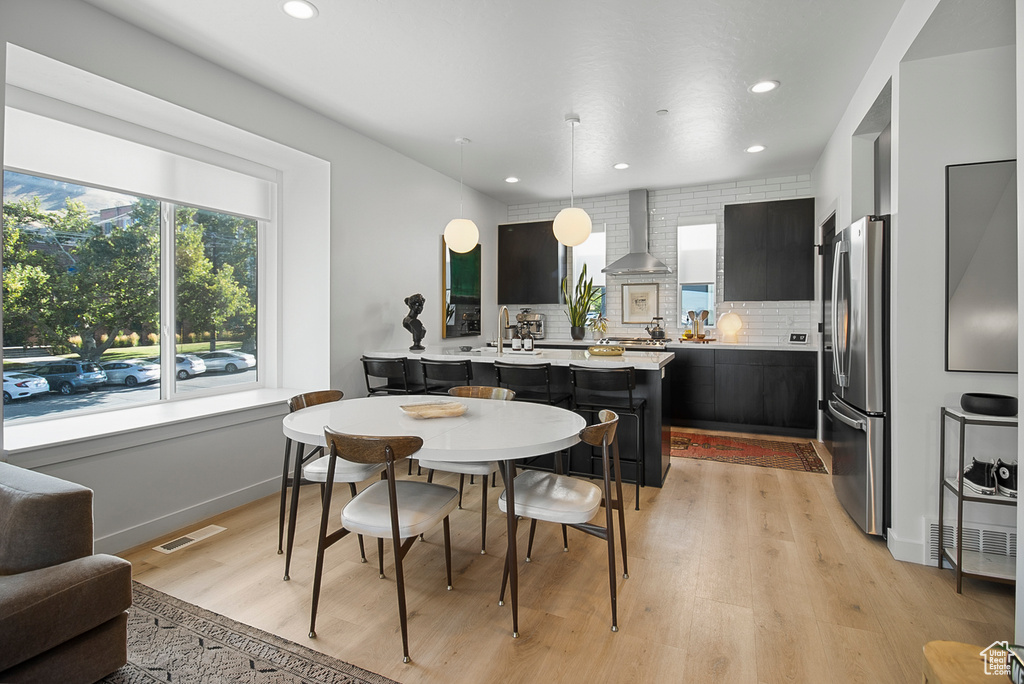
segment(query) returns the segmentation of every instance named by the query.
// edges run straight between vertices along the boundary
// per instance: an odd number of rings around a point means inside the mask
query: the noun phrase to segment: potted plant
[[[582,340],[585,335],[585,327],[588,315],[601,295],[601,291],[594,287],[592,278],[587,278],[587,270],[585,264],[574,289],[570,291],[568,276],[563,279],[561,285],[562,294],[567,308],[566,314],[571,326],[571,335],[573,340]]]

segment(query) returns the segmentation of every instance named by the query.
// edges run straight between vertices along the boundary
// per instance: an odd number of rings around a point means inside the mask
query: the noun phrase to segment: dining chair
[[[369,357],[365,355],[361,357],[368,396],[399,394],[422,394],[425,387],[410,380],[406,358],[402,357],[395,358]],[[375,382],[382,379],[384,382]]]
[[[570,403],[572,396],[569,392],[554,390],[552,386],[552,367],[550,363],[511,363],[497,360],[493,363],[497,386],[507,387],[515,391],[517,400],[546,404],[555,406]],[[548,470],[547,460],[550,456],[554,472],[562,473],[562,463],[569,451],[565,451],[554,454],[535,456],[521,461],[518,467],[538,467]],[[538,460],[544,464],[537,466]]]
[[[495,462],[484,461],[476,462],[458,462],[427,460],[419,460],[419,466],[428,470],[427,482],[432,482],[435,470],[460,474],[458,508],[461,510],[465,475],[480,476],[482,485],[481,534],[481,554],[486,554],[487,492],[487,484],[488,476],[494,477],[500,466]],[[516,397],[516,392],[505,388],[484,386],[461,386],[449,388],[449,396],[464,397],[511,401]]]
[[[317,483],[321,485],[321,501],[326,496],[327,482],[338,483],[348,483],[351,496],[355,496],[357,492],[356,483],[370,479],[384,470],[382,465],[354,463],[346,461],[340,462],[330,480],[327,474],[329,457],[324,455],[324,447],[318,446],[304,455],[304,445],[297,444],[293,473],[288,475],[292,440],[286,438],[286,445],[282,480],[278,554],[282,553],[282,535],[284,524],[286,487],[292,486],[292,493],[288,521],[284,581],[290,580],[290,565],[295,535],[299,496],[299,489],[302,485]],[[323,390],[296,395],[289,400],[289,410],[293,412],[309,407],[342,400],[343,394],[340,390]],[[359,544],[361,562],[366,562],[363,540],[360,535]]]
[[[635,510],[640,510],[640,488],[645,486],[645,427],[644,415],[646,408],[646,399],[635,395],[636,385],[635,370],[632,366],[600,368],[587,367],[570,364],[569,370],[573,396],[573,408],[578,412],[585,413],[596,417],[602,409],[611,409],[635,421],[636,430],[633,458],[624,460],[634,466],[634,478],[636,489]]]
[[[341,513],[341,528],[328,534],[332,488],[327,488],[321,517],[313,589],[309,638],[316,638],[315,626],[321,589],[325,550],[349,534],[354,533],[376,537],[378,541],[379,576],[384,579],[384,538],[390,538],[393,545],[399,614],[403,645],[403,662],[409,662],[408,627],[403,562],[416,537],[430,530],[440,522],[443,526],[448,591],[452,589],[452,571],[449,515],[456,508],[458,493],[453,487],[411,480],[396,480],[394,462],[411,456],[423,446],[423,439],[413,436],[363,436],[342,434],[325,427],[325,437],[330,454],[327,477],[331,478],[342,459],[372,467],[383,466],[387,477],[370,485],[348,502]]]
[[[429,359],[420,359],[422,369],[426,394],[434,394],[447,395],[450,388],[454,386],[467,386],[471,384],[472,378],[472,365],[470,360],[451,360]]]
[[[615,540],[612,510],[617,511],[624,579],[628,578],[627,554],[623,500],[616,431],[619,417],[609,409],[599,412],[599,423],[585,428],[579,434],[582,441],[591,446],[600,447],[602,456],[602,482],[601,487],[590,481],[569,476],[532,470],[525,471],[514,478],[515,499],[514,512],[518,517],[531,519],[528,547],[525,561],[530,562],[537,520],[559,523],[605,540],[607,544],[612,621],[612,632],[618,632],[617,615]],[[498,605],[503,605],[509,570],[507,553]],[[603,505],[605,509],[605,525],[601,527],[590,522]],[[506,497],[503,491],[498,501],[500,509],[506,513]]]

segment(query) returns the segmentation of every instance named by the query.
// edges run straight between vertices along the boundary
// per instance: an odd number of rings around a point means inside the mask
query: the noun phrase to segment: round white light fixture
[[[473,220],[462,218],[458,218],[450,221],[445,228],[443,233],[445,242],[448,248],[457,253],[465,253],[470,251],[478,244],[479,238],[479,231]]]
[[[592,221],[590,217],[581,207],[569,207],[561,210],[556,216],[553,225],[553,231],[556,238],[561,244],[571,247],[581,244],[590,236],[592,229]]]
[[[569,124],[570,132],[570,160],[571,166],[570,183],[570,206],[560,211],[556,216],[553,223],[553,232],[558,242],[568,247],[574,247],[584,242],[590,235],[592,228],[592,220],[583,208],[574,207],[574,128],[581,123],[578,115],[570,113],[566,115],[565,122]]]
[[[664,116],[668,114],[670,110],[664,109],[660,109],[656,111],[656,115],[660,116]]]
[[[613,165],[613,168],[617,170],[623,170],[629,168],[630,165],[627,163],[621,162]]]
[[[311,19],[318,16],[318,10],[313,4],[305,0],[288,0],[282,4],[283,11],[290,16],[297,19]]]
[[[718,320],[717,324],[718,330],[723,334],[723,341],[728,342],[737,342],[737,334],[742,326],[742,321],[739,315],[733,312],[729,312],[722,315]]]
[[[756,94],[760,94],[769,92],[779,87],[780,82],[772,80],[765,80],[754,84],[748,88],[749,91]]]
[[[514,176],[510,176],[505,179],[506,184],[507,183],[518,183],[520,179]]]
[[[750,153],[758,153],[763,151],[767,148],[763,145],[758,145],[753,145],[745,149],[745,152]]]

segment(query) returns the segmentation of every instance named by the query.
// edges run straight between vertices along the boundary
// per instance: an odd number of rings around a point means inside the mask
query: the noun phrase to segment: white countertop
[[[675,349],[689,349],[693,348],[704,349],[766,350],[773,351],[817,351],[817,344],[809,342],[805,345],[791,344],[730,343],[719,341],[715,341],[707,343],[681,342],[674,338],[666,340],[666,348],[670,350]],[[596,344],[595,340],[589,339],[577,341],[569,339],[545,338],[534,343],[540,348],[550,345],[568,346],[584,348]],[[506,340],[506,350],[510,344]]]
[[[627,351],[619,356],[600,356],[590,355],[585,348],[578,349],[559,349],[541,348],[534,354],[510,352],[507,345],[502,356],[497,356],[497,349],[477,346],[471,352],[461,352],[458,347],[439,347],[431,346],[419,354],[406,350],[367,351],[365,355],[378,357],[439,358],[445,360],[459,360],[468,359],[474,362],[490,363],[500,358],[503,362],[516,363],[550,363],[555,366],[586,365],[605,367],[622,367],[631,366],[638,370],[658,370],[667,366],[674,357],[673,351]],[[580,347],[588,346],[595,343],[590,342]]]

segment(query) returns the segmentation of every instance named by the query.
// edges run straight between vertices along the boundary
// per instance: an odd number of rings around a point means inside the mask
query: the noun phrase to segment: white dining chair
[[[284,581],[290,580],[290,564],[294,542],[300,485],[317,483],[321,485],[321,501],[324,497],[328,474],[329,456],[324,456],[324,447],[317,447],[304,456],[303,445],[298,445],[293,475],[289,475],[289,453],[292,440],[288,439],[286,443],[284,470],[282,478],[278,553],[281,553],[281,533],[285,518],[285,494],[287,485],[293,487],[288,523]],[[385,469],[382,464],[365,464],[339,460],[331,483],[348,483],[351,496],[357,496],[356,484],[373,478]],[[342,400],[343,394],[340,390],[325,390],[296,395],[289,400],[289,409],[293,412],[309,407]],[[358,539],[361,561],[366,562],[364,543],[361,534]]]
[[[458,493],[453,487],[411,480],[396,480],[394,462],[412,455],[422,447],[423,441],[420,437],[410,436],[387,437],[347,435],[324,428],[330,455],[327,474],[329,480],[342,459],[370,466],[383,465],[387,478],[373,483],[358,494],[343,508],[341,515],[342,528],[328,534],[331,496],[331,487],[326,490],[319,534],[313,589],[309,638],[316,638],[315,626],[321,589],[325,550],[352,532],[378,538],[379,576],[384,579],[384,538],[391,538],[393,544],[399,613],[403,644],[403,662],[409,662],[408,625],[403,562],[416,537],[442,523],[443,527],[448,591],[452,589],[452,571],[449,515],[456,508]]]
[[[623,579],[628,578],[625,521],[616,429],[618,422],[618,415],[609,410],[601,410],[598,415],[599,423],[585,428],[578,434],[583,442],[601,448],[603,471],[602,485],[598,486],[590,481],[556,473],[528,470],[514,477],[515,500],[514,513],[519,517],[531,519],[528,547],[525,561],[530,562],[537,520],[558,523],[600,538],[607,542],[612,621],[612,632],[618,632],[617,609],[615,541],[612,510],[618,511],[619,536],[622,549]],[[507,553],[498,605],[503,605],[509,570]],[[603,504],[605,508],[605,523],[603,527],[590,523]],[[504,513],[508,509],[504,490],[499,498],[499,507]]]
[[[481,492],[482,496],[481,513],[481,554],[486,554],[487,493],[488,479],[493,477],[499,468],[498,463],[491,461],[465,462],[455,462],[428,460],[419,460],[419,467],[428,470],[428,482],[432,482],[434,470],[460,474],[458,508],[462,509],[463,488],[466,475],[481,477]],[[459,386],[448,389],[449,396],[479,398],[509,401],[515,399],[516,393],[508,388],[481,386]]]

